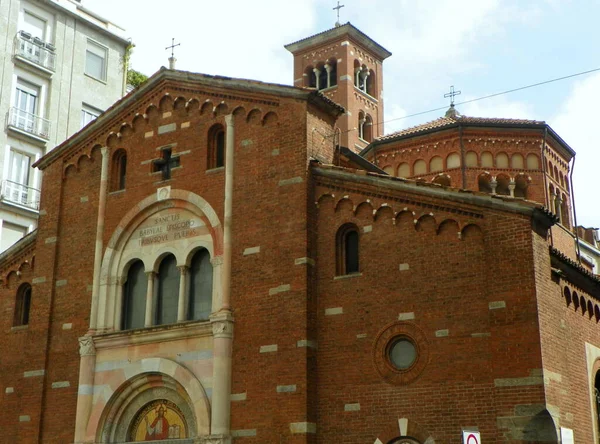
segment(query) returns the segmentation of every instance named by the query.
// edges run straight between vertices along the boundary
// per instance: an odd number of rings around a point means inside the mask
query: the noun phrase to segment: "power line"
[[[455,106],[467,104],[482,100],[499,96],[535,87],[559,81],[600,71],[600,68],[596,68],[589,70],[580,72],[544,81],[520,87],[496,93],[465,101],[456,103]],[[392,122],[433,112],[447,109],[447,106],[444,106],[432,109],[407,115],[379,123],[376,125],[382,125],[386,123]],[[357,129],[347,130],[346,132],[354,131]]]

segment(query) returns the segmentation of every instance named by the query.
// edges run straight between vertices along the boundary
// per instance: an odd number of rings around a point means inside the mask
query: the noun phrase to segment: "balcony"
[[[23,60],[38,67],[51,74],[55,71],[55,65],[56,57],[54,45],[47,43],[37,37],[33,37],[28,33],[20,30],[15,37],[14,42],[14,54],[15,58]]]
[[[0,200],[13,204],[37,211],[39,210],[40,194],[39,190],[19,183],[8,180],[3,180],[0,192]]]
[[[49,139],[50,127],[50,121],[31,113],[22,110],[15,107],[9,108],[7,123],[8,128],[24,134],[30,135],[37,139],[41,140],[45,142]]]

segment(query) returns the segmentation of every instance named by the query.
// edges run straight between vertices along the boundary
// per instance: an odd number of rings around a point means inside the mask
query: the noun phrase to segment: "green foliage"
[[[148,77],[144,74],[133,69],[129,69],[127,75],[127,85],[131,85],[135,88],[139,87],[140,85],[146,81]]]

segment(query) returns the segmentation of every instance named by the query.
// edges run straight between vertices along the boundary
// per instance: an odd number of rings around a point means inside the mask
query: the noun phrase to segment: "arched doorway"
[[[387,444],[422,444],[417,440],[410,437],[400,437],[394,439]]]

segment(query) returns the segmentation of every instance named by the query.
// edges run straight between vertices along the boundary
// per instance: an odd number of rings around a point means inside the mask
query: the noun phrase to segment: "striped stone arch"
[[[435,444],[434,438],[419,424],[407,418],[399,418],[397,423],[390,425],[374,442],[374,444]]]
[[[209,252],[212,259],[218,259],[222,257],[223,251],[223,228],[218,216],[213,208],[206,200],[192,192],[164,187],[132,207],[118,224],[106,246],[101,264],[99,297],[97,301],[93,301],[92,314],[95,318],[97,327],[112,330],[118,317],[116,303],[118,289],[122,282],[118,282],[120,274],[119,268],[127,257],[123,256],[123,251],[139,224],[158,212],[174,208],[190,213],[202,220],[209,233],[196,242],[190,241],[189,248],[206,248]],[[215,285],[213,291],[218,293],[221,285]],[[215,272],[218,276],[218,264],[215,268]]]
[[[147,403],[157,399],[166,399],[180,406],[188,427],[189,439],[210,434],[210,402],[203,386],[191,372],[181,365],[171,360],[162,358],[149,358],[130,363],[121,372],[113,372],[105,382],[101,396],[97,396],[91,413],[86,432],[86,442],[108,443],[126,442],[130,425],[139,410]]]

